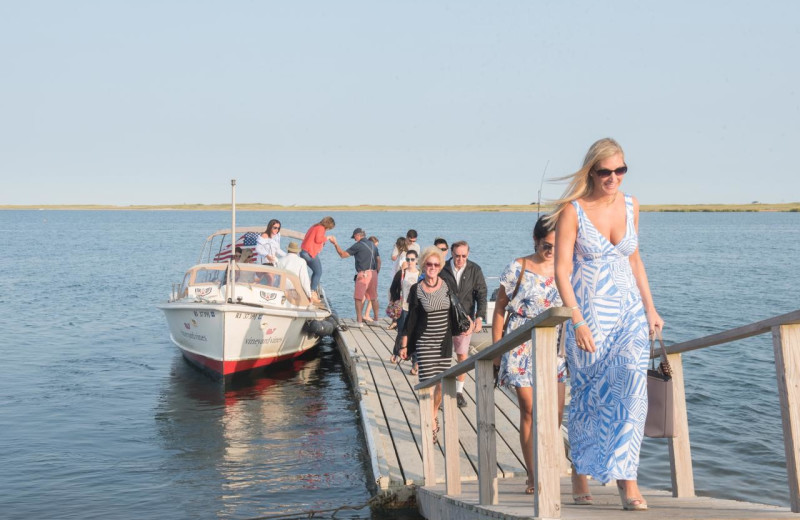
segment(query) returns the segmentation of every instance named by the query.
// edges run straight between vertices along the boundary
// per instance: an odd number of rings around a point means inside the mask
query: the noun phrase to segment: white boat
[[[302,289],[297,274],[275,267],[238,262],[229,254],[231,241],[245,250],[255,247],[255,237],[263,231],[263,227],[234,227],[235,233],[228,229],[217,231],[208,237],[198,263],[187,271],[181,284],[174,286],[169,301],[158,306],[165,314],[172,339],[187,360],[216,376],[226,377],[297,357],[316,345],[322,336],[333,332],[334,324],[327,304],[314,305]],[[283,228],[281,232],[282,237],[302,240],[303,234]]]

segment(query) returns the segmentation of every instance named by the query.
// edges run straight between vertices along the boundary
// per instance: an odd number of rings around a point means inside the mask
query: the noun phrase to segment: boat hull
[[[299,356],[316,345],[319,340],[317,336],[305,330],[304,325],[309,320],[325,318],[325,314],[315,310],[301,311],[262,308],[236,304],[211,304],[199,303],[170,303],[159,306],[166,316],[171,338],[187,360],[214,375],[224,377],[264,367]]]

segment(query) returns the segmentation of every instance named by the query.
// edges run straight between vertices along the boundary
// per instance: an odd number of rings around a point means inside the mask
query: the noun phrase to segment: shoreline
[[[359,212],[363,211],[414,212],[537,212],[537,204],[521,205],[446,205],[422,206],[404,205],[400,206],[378,205],[328,205],[324,206],[302,205],[285,206],[281,205],[244,203],[236,205],[238,211],[327,212]],[[74,205],[0,205],[0,210],[67,210],[112,211],[230,211],[230,204],[192,204],[170,205],[105,205],[78,204]],[[640,205],[640,212],[800,212],[800,202],[776,204],[759,203],[743,204],[672,204]],[[542,206],[541,210],[545,212],[550,210],[552,206]]]

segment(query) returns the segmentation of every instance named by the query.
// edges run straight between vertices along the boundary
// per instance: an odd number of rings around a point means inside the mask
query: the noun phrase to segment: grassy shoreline
[[[434,206],[338,205],[315,206],[307,205],[296,205],[288,206],[265,204],[239,203],[237,209],[243,211],[303,211],[326,212],[357,211],[438,211],[465,212],[537,212],[537,205],[438,205]],[[180,205],[131,205],[127,206],[109,205],[0,205],[0,210],[106,210],[151,211],[228,211],[231,207],[227,204],[182,204]],[[656,205],[642,205],[640,209],[644,212],[800,212],[800,202],[778,204],[707,204],[685,205],[678,204]],[[542,206],[542,211],[548,211],[550,206]]]

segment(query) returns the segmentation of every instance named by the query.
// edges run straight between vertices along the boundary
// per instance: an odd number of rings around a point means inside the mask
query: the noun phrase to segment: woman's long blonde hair
[[[570,175],[555,179],[555,181],[570,181],[561,198],[551,202],[557,207],[547,218],[547,224],[555,224],[564,208],[573,201],[590,194],[594,187],[593,179],[589,174],[598,163],[617,154],[625,155],[620,145],[613,138],[604,138],[593,143],[587,152],[581,169]]]

